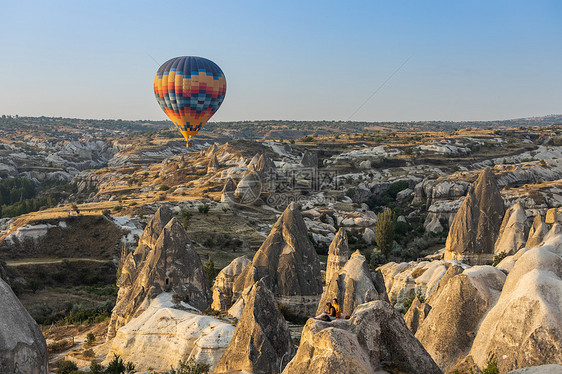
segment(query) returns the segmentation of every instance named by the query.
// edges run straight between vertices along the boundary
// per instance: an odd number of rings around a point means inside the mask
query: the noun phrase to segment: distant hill
[[[372,122],[340,121],[302,121],[268,120],[221,122],[208,122],[202,131],[211,132],[218,132],[229,137],[251,139],[294,139],[309,135],[317,135],[343,133],[361,133],[377,131],[449,131],[465,128],[504,128],[542,126],[547,126],[555,124],[562,124],[562,115],[549,115],[545,116],[491,121],[425,121],[403,122]],[[105,119],[101,120],[52,117],[22,117],[1,115],[0,120],[0,131],[41,130],[55,136],[62,133],[88,131],[93,135],[122,135],[155,132],[169,129],[174,126],[170,121],[118,120]],[[174,138],[175,132],[168,135]],[[179,133],[175,134],[180,137]]]

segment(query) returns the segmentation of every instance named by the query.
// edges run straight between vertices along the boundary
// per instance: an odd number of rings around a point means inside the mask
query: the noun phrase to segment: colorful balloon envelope
[[[189,146],[189,138],[197,134],[203,125],[209,120],[222,104],[226,91],[226,81],[223,71],[213,62],[202,57],[184,56],[174,58],[164,63],[158,70],[154,80],[154,91],[159,105],[174,124],[180,130]]]

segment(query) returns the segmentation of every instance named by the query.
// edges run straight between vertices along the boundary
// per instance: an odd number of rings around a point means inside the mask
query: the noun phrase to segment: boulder
[[[0,373],[14,373],[45,374],[49,372],[48,367],[48,356],[46,344],[40,328],[24,307],[8,285],[7,283],[0,279]]]
[[[302,332],[300,345],[296,354],[282,373],[286,374],[355,373],[372,373],[383,370],[387,372],[416,373],[441,373],[441,371],[420,343],[407,328],[401,315],[385,301],[377,300],[358,306],[349,320],[340,319],[329,322],[309,319]]]
[[[270,233],[254,256],[252,264],[246,267],[234,283],[233,292],[236,296],[259,280],[263,278],[264,282],[276,297],[278,303],[287,306],[297,314],[310,315],[316,310],[316,306],[322,293],[322,285],[319,258],[309,239],[305,223],[299,209],[296,204],[291,203],[286,209],[272,228]]]
[[[332,277],[345,265],[349,258],[349,252],[346,229],[340,228],[331,243],[329,247],[327,262],[325,279],[327,284],[331,281]]]
[[[548,227],[543,220],[543,217],[539,214],[537,214],[534,219],[531,227],[529,233],[527,241],[525,245],[526,248],[532,248],[538,246],[543,240],[543,239],[548,232]]]
[[[108,329],[107,340],[113,338],[117,330],[146,309],[152,299],[162,292],[171,292],[197,309],[204,310],[210,306],[212,300],[206,275],[199,257],[191,246],[191,242],[182,225],[173,217],[162,230],[154,246],[142,244],[125,258],[122,268],[121,275],[118,281],[119,290],[115,307],[114,307]],[[153,238],[154,234],[153,230],[156,226],[155,219],[160,220],[161,214],[157,214],[145,229],[139,242],[142,242],[142,237]]]
[[[362,236],[363,241],[368,244],[374,244],[376,239],[375,238],[375,233],[372,229],[367,227],[367,228],[364,229]]]
[[[350,316],[358,305],[375,300],[384,300],[388,302],[388,297],[385,290],[384,281],[381,273],[377,270],[378,276],[374,276],[370,271],[364,256],[357,250],[346,263],[344,267],[337,272],[331,279],[326,288],[319,303],[316,313],[318,315],[325,311],[327,303],[336,298],[340,304],[342,316]]]
[[[208,364],[213,368],[227,348],[232,338],[235,328],[231,325],[213,317],[206,316],[175,308],[171,293],[162,293],[150,301],[150,305],[138,316],[119,329],[115,337],[111,342],[104,364],[112,360],[115,353],[124,360],[133,362],[139,372],[150,369],[160,371],[166,371],[177,366],[178,362],[192,358],[197,362]]]
[[[456,260],[471,264],[482,264],[492,261],[494,253],[494,247],[505,211],[504,204],[497,184],[490,168],[485,168],[471,186],[466,197],[454,218],[446,241],[445,260]]]
[[[508,209],[505,214],[500,228],[499,235],[496,241],[494,249],[494,254],[505,253],[510,255],[515,253],[526,244],[527,230],[525,209],[522,206],[520,202],[518,202]]]
[[[241,371],[245,373],[280,373],[284,365],[294,354],[294,348],[287,324],[279,310],[273,294],[261,279],[253,285],[249,292],[247,303],[235,330],[230,344],[220,359],[215,369],[215,373],[228,373]]]
[[[501,373],[520,367],[562,363],[562,316],[560,304],[562,297],[562,258],[543,247],[538,247],[525,252],[519,259],[507,277],[499,299],[496,304],[487,314],[481,324],[469,355],[478,366],[483,367],[490,355],[500,358],[497,363]]]
[[[232,306],[232,289],[234,281],[251,262],[246,256],[240,256],[232,261],[229,265],[222,269],[218,274],[215,279],[212,289],[213,300],[211,308],[220,311],[226,311]]]
[[[419,325],[415,335],[442,370],[446,371],[456,364],[458,359],[463,358],[469,352],[480,323],[486,314],[495,304],[498,299],[506,277],[502,271],[490,266],[474,266],[449,279],[439,292],[438,297],[432,297],[428,300],[431,310]]]

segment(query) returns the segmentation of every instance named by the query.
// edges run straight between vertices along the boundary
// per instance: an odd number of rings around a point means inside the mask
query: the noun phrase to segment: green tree
[[[384,211],[378,214],[377,219],[375,235],[375,240],[379,249],[385,256],[387,259],[391,249],[394,239],[395,221],[391,209],[387,207],[385,207]]]

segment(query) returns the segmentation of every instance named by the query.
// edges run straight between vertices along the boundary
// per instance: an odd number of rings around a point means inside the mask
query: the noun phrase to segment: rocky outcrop
[[[438,261],[426,261],[420,262],[398,263],[390,262],[378,268],[383,275],[386,289],[391,304],[400,309],[407,300],[414,295],[422,295],[426,300],[437,287],[441,279],[452,265],[451,263],[442,260]]]
[[[490,169],[486,168],[480,174],[478,178],[470,187],[467,195],[453,221],[446,241],[445,260],[456,260],[471,264],[482,264],[493,260],[494,245],[498,236],[502,218],[505,212],[504,203],[493,175]]]
[[[494,250],[494,254],[505,253],[509,255],[516,253],[519,249],[525,246],[527,234],[527,220],[525,210],[519,202],[518,202],[508,209],[505,214],[500,228],[499,235],[496,241]]]
[[[271,173],[276,170],[275,164],[270,158],[263,154],[261,154],[255,164],[250,164],[248,170],[259,174],[261,178],[265,180],[269,179]]]
[[[342,228],[340,228],[331,243],[329,248],[328,255],[325,278],[325,283],[329,284],[333,276],[338,273],[341,268],[345,265],[349,258],[349,251],[346,231]]]
[[[225,203],[231,202],[233,201],[234,191],[235,193],[236,186],[234,182],[231,178],[229,178],[223,187],[223,188],[221,192],[221,202],[227,202]]]
[[[237,372],[241,371],[245,373],[279,373],[287,361],[291,358],[294,353],[293,345],[287,324],[279,310],[273,294],[261,279],[254,284],[250,290],[246,305],[237,326],[230,344],[216,366],[214,373]]]
[[[117,354],[126,361],[132,361],[139,372],[150,369],[160,371],[166,371],[177,366],[178,362],[192,358],[197,362],[208,364],[213,368],[227,348],[232,338],[234,331],[234,326],[212,317],[206,316],[175,308],[171,293],[162,293],[152,300],[150,304],[141,314],[119,329],[115,337],[111,342],[105,364],[113,359],[113,355]]]
[[[562,315],[560,305],[562,297],[562,258],[542,246],[527,251],[521,256],[507,277],[499,299],[483,320],[473,343],[469,356],[481,368],[492,354],[499,358],[498,365],[501,373],[520,367],[552,364],[562,362]]]
[[[154,248],[154,246],[166,224],[172,219],[173,215],[172,211],[168,208],[162,205],[156,212],[144,230],[140,237],[139,242],[139,247],[143,245],[150,248]]]
[[[15,295],[7,283],[0,279],[0,373],[17,373],[44,374],[48,373],[48,357],[46,343],[41,331],[38,325],[29,314]]]
[[[192,306],[201,310],[207,309],[211,302],[211,295],[200,258],[192,247],[183,227],[175,218],[170,219],[168,223],[161,229],[161,225],[165,222],[169,212],[164,208],[160,208],[144,231],[139,242],[137,249],[126,257],[123,263],[121,275],[118,281],[119,290],[117,299],[108,328],[108,340],[112,338],[118,329],[146,309],[151,300],[163,292],[172,292]],[[147,244],[152,242],[159,230],[161,234],[153,245]]]
[[[525,245],[526,248],[532,248],[538,246],[543,240],[543,239],[548,232],[548,227],[543,220],[543,217],[539,214],[537,214],[534,219],[531,227],[529,233],[527,241]]]
[[[240,256],[232,261],[229,265],[222,269],[216,277],[212,289],[213,301],[211,307],[212,309],[220,311],[227,311],[232,305],[232,289],[234,281],[251,262],[246,256]]]
[[[546,214],[545,221],[547,224],[551,224],[558,223],[562,224],[562,208],[551,208],[549,209],[548,209]]]
[[[331,279],[326,288],[319,303],[316,313],[317,316],[326,310],[325,304],[336,298],[340,304],[342,316],[350,316],[358,305],[375,300],[384,300],[388,302],[388,296],[387,296],[382,275],[378,270],[374,276],[369,269],[365,257],[357,250],[347,262],[344,267],[337,272]]]
[[[341,319],[330,322],[319,321],[314,319],[309,319],[303,330],[300,345],[296,355],[287,366],[283,372],[284,374],[357,373],[373,373],[382,370],[389,372],[414,373],[441,373],[441,371],[420,343],[407,328],[401,315],[391,306],[387,302],[378,300],[358,306],[349,320]]]
[[[466,356],[470,349],[480,323],[485,315],[495,304],[498,299],[506,277],[503,272],[491,266],[477,266],[464,270],[464,272],[449,279],[443,286],[436,297],[431,296],[427,302],[430,306],[430,311],[417,328],[415,335],[442,370],[445,371],[454,366],[458,359]]]
[[[308,237],[305,222],[296,204],[291,203],[286,209],[272,228],[270,233],[252,260],[252,264],[248,266],[236,280],[232,291],[238,295],[245,289],[249,287],[262,278],[267,286],[275,295],[279,304],[288,305],[295,313],[310,315],[316,310],[316,306],[322,292],[322,285],[319,258]]]
[[[248,171],[244,176],[238,183],[233,195],[234,197],[234,201],[241,204],[249,204],[254,202],[258,200],[260,196],[262,189],[262,183],[260,178],[258,174],[252,171]]]
[[[309,151],[310,150],[305,150],[305,151],[300,162],[302,166],[307,167],[318,167],[318,156],[317,152]]]
[[[218,170],[219,166],[219,162],[216,156],[216,154],[212,154],[212,155],[210,158],[207,168],[207,173],[210,173],[215,172]]]

